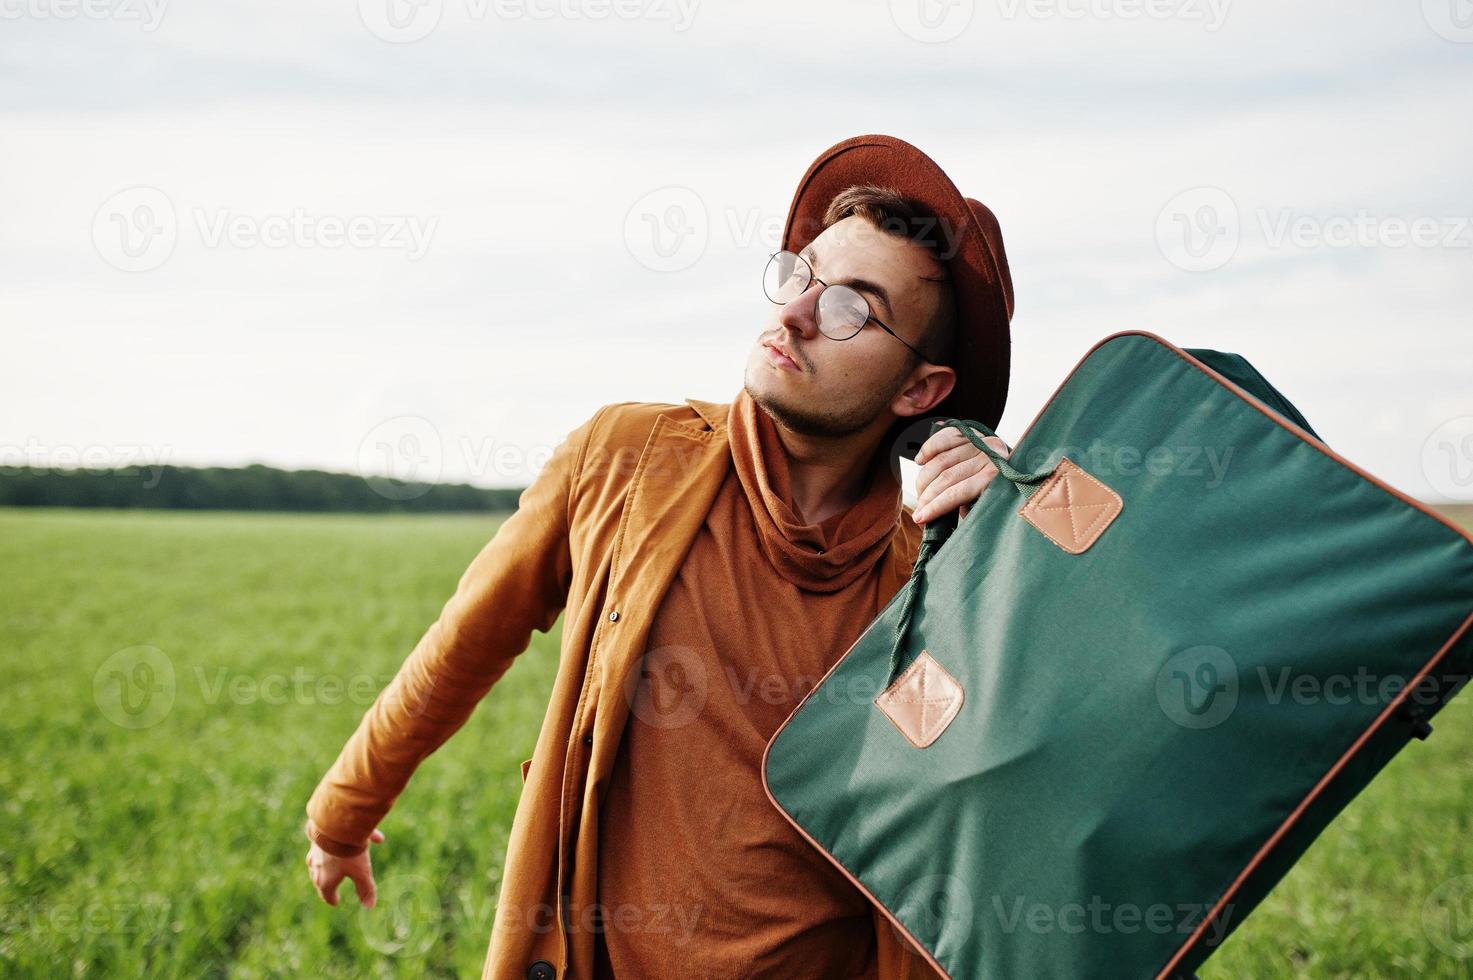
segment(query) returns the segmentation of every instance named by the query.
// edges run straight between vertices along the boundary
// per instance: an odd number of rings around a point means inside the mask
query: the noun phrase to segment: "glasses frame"
[[[858,291],[840,282],[838,285],[853,292],[863,306],[866,318],[852,334],[844,338],[835,338],[820,329],[824,336],[837,342],[843,342],[854,338],[871,320],[918,356],[922,361],[930,363],[930,358],[899,336],[894,330],[872,314],[868,300]],[[793,299],[785,302],[773,299],[766,291],[766,266],[763,275],[763,291],[765,296],[776,305],[784,305],[803,296],[814,282],[820,283],[820,298],[824,289],[830,288],[830,284],[815,275],[811,264],[798,253],[783,249],[769,255],[768,267],[780,255],[791,255],[807,270],[808,280]],[[816,307],[815,322],[818,317]]]

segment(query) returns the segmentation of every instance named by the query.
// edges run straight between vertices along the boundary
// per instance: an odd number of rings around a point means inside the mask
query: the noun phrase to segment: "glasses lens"
[[[858,292],[844,285],[834,285],[824,289],[818,300],[817,323],[820,331],[833,340],[846,340],[854,336],[862,328],[869,318],[869,310],[867,302]]]
[[[782,304],[789,302],[801,295],[810,282],[810,271],[805,261],[792,251],[780,251],[771,257],[764,272],[764,292],[772,302]]]

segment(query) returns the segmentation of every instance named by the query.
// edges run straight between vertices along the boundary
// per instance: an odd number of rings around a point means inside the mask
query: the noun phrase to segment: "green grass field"
[[[462,731],[424,764],[383,825],[389,840],[374,849],[380,906],[364,911],[346,888],[338,909],[319,903],[304,869],[303,804],[359,717],[436,615],[464,568],[498,523],[493,517],[381,517],[0,510],[0,738],[0,976],[478,976],[488,941],[507,834],[520,787],[519,762],[532,753],[557,659],[557,633],[538,637]],[[1465,695],[1439,717],[1432,740],[1411,745],[1326,833],[1295,870],[1201,972],[1209,978],[1314,977],[1464,977],[1473,975],[1473,696]]]

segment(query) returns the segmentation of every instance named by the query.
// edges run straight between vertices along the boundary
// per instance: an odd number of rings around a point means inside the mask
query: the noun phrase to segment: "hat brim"
[[[869,184],[890,188],[921,203],[937,216],[951,255],[942,259],[953,281],[959,323],[952,367],[957,376],[953,390],[926,419],[953,417],[977,420],[995,429],[1005,409],[1010,375],[1012,283],[996,219],[982,203],[966,198],[935,162],[914,146],[893,136],[867,135],[846,139],[820,154],[800,181],[784,227],[782,248],[799,252],[823,231],[823,215],[836,195],[852,185]],[[912,436],[899,441],[898,454],[913,459],[920,445]],[[914,418],[897,423],[896,431],[916,428]]]

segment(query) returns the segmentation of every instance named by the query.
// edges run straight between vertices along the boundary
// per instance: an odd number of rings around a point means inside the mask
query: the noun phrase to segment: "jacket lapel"
[[[656,420],[633,475],[624,508],[624,524],[615,540],[610,575],[609,606],[639,617],[622,633],[627,642],[614,645],[603,665],[604,684],[622,685],[642,652],[653,616],[700,528],[731,465],[726,426],[727,405],[688,398],[687,402],[708,425],[704,428],[661,414]]]

